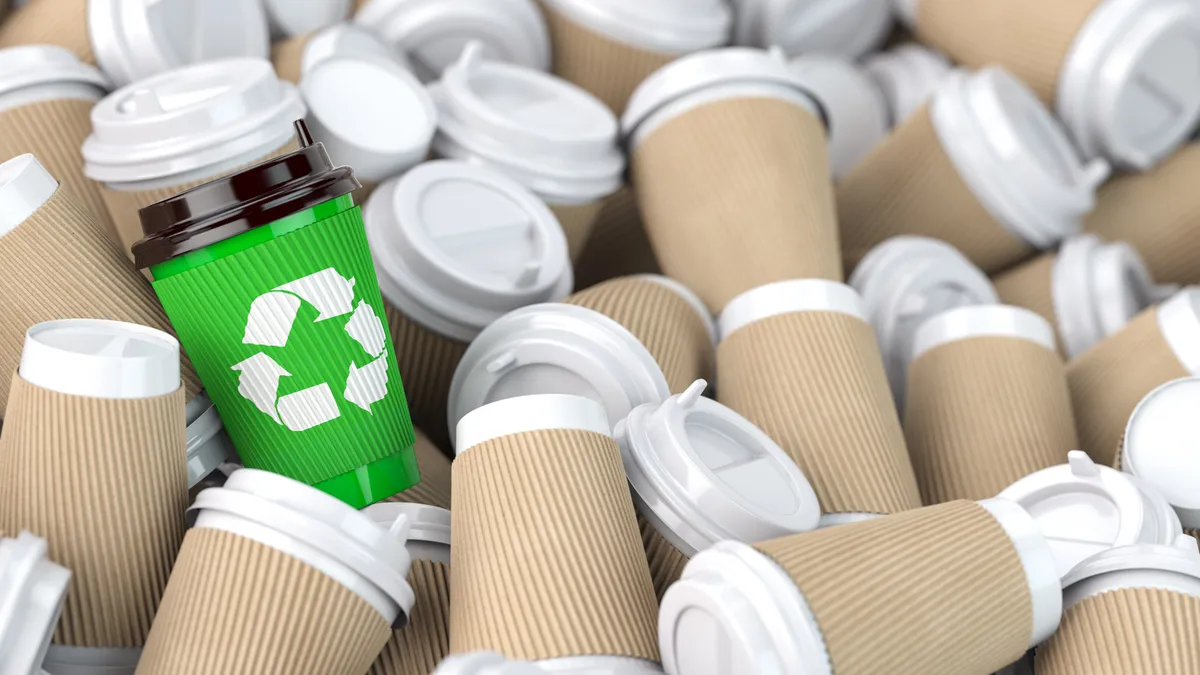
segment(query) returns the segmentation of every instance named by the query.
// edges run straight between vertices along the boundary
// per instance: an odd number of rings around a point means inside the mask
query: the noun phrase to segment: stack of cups
[[[719,318],[721,341],[717,352],[719,400],[765,431],[797,464],[814,487],[823,509],[822,527],[921,507],[920,494],[873,330],[866,320],[859,295],[848,286],[826,280],[795,280],[762,286],[733,299]]]
[[[659,405],[649,404],[637,407],[614,429],[640,521],[643,542],[658,598],[678,579],[689,558],[723,540],[753,543],[817,528],[821,509],[811,485],[789,457],[757,427],[719,403],[700,397],[707,383],[698,379],[689,389]]]
[[[493,167],[523,185],[549,205],[563,227],[573,259],[581,251],[605,199],[621,188],[625,161],[618,145],[618,124],[612,113],[593,96],[568,82],[525,66],[485,61],[481,44],[473,41],[458,59],[429,90],[438,108],[438,131],[432,146],[439,157],[481,162]]]
[[[414,593],[415,601],[407,624],[393,631],[392,635],[367,675],[429,675],[449,653],[451,534],[451,513],[445,509],[419,504],[375,504],[363,511],[382,527],[388,527],[400,518],[406,518],[410,526],[406,546],[411,562],[406,580]]]
[[[137,670],[140,675],[248,675],[262,672],[265,663],[278,672],[359,675],[366,673],[396,628],[404,627],[414,603],[414,590],[406,581],[411,559],[404,546],[410,523],[404,515],[397,517],[387,530],[335,498],[279,475],[245,468],[232,474],[223,487],[204,490],[187,513],[193,526],[187,533]]]
[[[1126,242],[1106,243],[1095,235],[1083,234],[1071,237],[1064,241],[1057,252],[1047,253],[999,275],[993,281],[1002,301],[1036,312],[1053,326],[1058,350],[1068,359],[1075,358],[1099,341],[1116,332],[1135,316],[1154,303],[1175,291],[1177,287],[1157,287],[1137,251]]]
[[[839,178],[860,162],[874,147],[885,139],[890,130],[890,115],[887,102],[878,86],[867,72],[846,59],[828,55],[811,54],[794,59],[790,64],[791,71],[812,95],[824,114],[829,132],[829,155],[833,178]]]
[[[8,675],[39,675],[44,658],[59,619],[71,574],[70,570],[49,561],[46,541],[28,532],[22,532],[15,538],[0,538],[0,671]]]
[[[1062,593],[1051,552],[1028,513],[1010,501],[991,499],[976,503],[959,501],[832,529],[780,538],[753,546],[727,541],[697,555],[663,600],[658,626],[665,671],[676,675],[737,675],[753,672],[804,673],[808,675],[843,673],[990,673],[1002,668],[1054,633],[1061,619]]]
[[[819,105],[790,70],[782,54],[738,47],[688,56],[656,72],[638,88],[622,121],[631,156],[631,173],[648,233],[664,272],[695,291],[714,313],[721,311],[732,298],[760,285],[795,278],[843,279],[825,134]]]
[[[1185,378],[1164,384],[1146,396],[1131,415],[1125,431],[1121,450],[1117,457],[1118,468],[1144,481],[1161,494],[1174,508],[1186,533],[1195,536],[1200,532],[1200,457],[1195,451],[1196,405],[1200,398],[1200,378]]]
[[[353,0],[262,0],[272,38],[281,39],[310,34],[321,29],[348,19],[352,9]]]
[[[960,71],[946,76],[928,103],[909,116],[892,134],[837,184],[837,210],[846,265],[855,266],[873,246],[902,233],[939,238],[956,247],[986,273],[992,274],[1056,244],[1079,229],[1082,217],[1093,208],[1095,187],[1108,176],[1108,165],[1100,160],[1082,166],[1070,141],[1051,114],[1024,85],[1000,68],[989,67],[971,75]]]
[[[138,325],[96,320],[62,320],[30,327],[18,372],[13,376],[0,453],[0,530],[18,532],[24,528],[46,537],[57,561],[73,571],[62,617],[44,667],[53,675],[75,671],[69,667],[111,666],[113,673],[132,674],[184,535],[183,513],[188,497],[185,458],[184,400],[177,340],[160,331]]]
[[[138,214],[140,208],[263,160],[286,153],[292,149],[292,122],[305,116],[305,108],[295,87],[277,79],[270,62],[262,59],[226,59],[175,70],[136,83],[112,93],[91,110],[93,133],[82,145],[86,176],[101,183],[101,192],[126,253],[143,235]]]
[[[922,42],[942,51],[966,67],[976,68],[994,64],[1010,69],[1017,77],[1026,82],[1044,103],[1052,105],[1087,158],[1102,156],[1121,166],[1144,170],[1174,151],[1191,132],[1200,114],[1200,90],[1178,65],[1200,60],[1200,8],[1188,0],[1082,0],[1048,3],[1032,0],[985,0],[965,3],[958,0],[896,0],[899,14]]]
[[[952,70],[952,66],[944,56],[917,43],[904,43],[884,52],[877,53],[864,60],[863,67],[876,83],[882,93],[887,104],[890,117],[889,127],[898,126],[925,103],[943,80]]]
[[[1103,552],[1080,564],[1064,581],[1064,615],[1057,633],[1036,651],[1037,675],[1122,675],[1130,673],[1182,674],[1200,672],[1200,653],[1196,648],[1196,637],[1200,632],[1200,555],[1195,538],[1181,535],[1172,545],[1127,546]]]
[[[1118,331],[1068,363],[1067,372],[1081,447],[1099,464],[1112,465],[1127,421],[1138,403],[1153,389],[1166,382],[1188,376],[1200,376],[1200,288],[1189,287],[1157,306],[1144,311]]]
[[[732,0],[735,16],[733,42],[739,45],[762,47],[779,46],[790,55],[821,53],[855,59],[875,50],[885,42],[893,25],[892,0],[836,0],[829,2],[806,0]]]
[[[449,509],[451,504],[451,460],[444,451],[436,445],[420,429],[414,428],[415,438],[413,449],[421,479],[419,483],[384,500],[386,502],[397,502],[421,504]]]
[[[315,32],[299,35],[272,45],[271,60],[280,79],[296,84],[316,65],[322,61],[337,56],[345,56],[363,58],[379,58],[395,61],[407,70],[411,70],[403,55],[393,51],[374,33],[365,28],[349,23],[340,23]]]
[[[1019,478],[1060,463],[1068,452],[1078,447],[1065,368],[1055,349],[1053,330],[1045,320],[1029,310],[1001,305],[982,305],[949,310],[925,322],[915,335],[912,359],[908,369],[903,429],[925,505],[961,499],[979,499],[994,496]]]
[[[515,398],[489,404],[470,413],[458,424],[454,470],[455,513],[452,540],[450,640],[452,653],[491,650],[512,658],[549,662],[555,671],[615,674],[661,673],[655,630],[657,603],[618,446],[610,434],[611,425],[603,408],[593,401],[577,396],[539,395]]]
[[[571,291],[573,280],[566,240],[553,213],[529,191],[493,169],[462,161],[434,161],[419,165],[400,178],[383,184],[371,197],[363,210],[366,230],[400,371],[407,380],[405,391],[414,423],[448,454],[452,452],[446,413],[451,380],[470,342],[503,314],[527,305],[561,300]]]

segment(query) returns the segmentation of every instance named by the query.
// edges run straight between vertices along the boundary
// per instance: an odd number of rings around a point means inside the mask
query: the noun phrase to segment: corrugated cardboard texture
[[[0,528],[14,533],[26,529],[48,540],[51,559],[72,571],[61,619],[53,638],[55,644],[85,647],[137,647],[144,643],[184,535],[184,511],[188,505],[183,388],[169,395],[143,399],[104,399],[60,394],[29,383],[14,374],[9,408],[0,445]]]
[[[672,583],[680,579],[689,559],[655,529],[651,523],[639,514],[638,519],[642,540],[651,574],[657,599],[661,602],[663,596]]]
[[[1110,591],[1084,600],[1067,610],[1056,634],[1036,651],[1036,672],[1040,675],[1194,675],[1200,672],[1200,650],[1196,645],[1200,630],[1200,598],[1163,589],[1141,588]]]
[[[821,630],[835,673],[842,675],[872,675],[884,673],[939,674],[991,673],[1020,658],[1026,650],[1033,626],[1032,604],[1022,564],[1010,539],[989,512],[973,502],[959,501],[883,518],[824,529],[758,544],[754,547],[773,559],[793,578],[806,599]]]
[[[1137,404],[1152,390],[1163,383],[1189,375],[1170,348],[1158,328],[1156,308],[1149,308],[1118,331],[1067,364],[1067,375],[1081,448],[1098,464],[1110,466],[1128,420]]]
[[[918,235],[941,239],[954,246],[986,273],[991,274],[1004,269],[1033,254],[1035,249],[1011,234],[979,203],[943,149],[936,133],[926,104],[914,112],[862,161],[837,182],[836,191],[842,251],[847,269],[851,269],[875,246],[897,235]]]
[[[992,278],[992,282],[1002,303],[1021,307],[1037,313],[1049,323],[1055,331],[1056,343],[1059,353],[1066,357],[1058,331],[1058,321],[1053,303],[1052,288],[1053,269],[1057,256],[1053,251],[1039,256]]]
[[[816,491],[823,513],[892,513],[920,507],[922,502],[872,328],[859,319],[832,312],[797,312],[770,317],[736,330],[718,346],[718,400],[759,426],[795,460]]]
[[[117,241],[115,229],[107,209],[100,195],[98,184],[85,177],[81,149],[84,140],[91,134],[90,111],[96,102],[79,99],[60,99],[33,103],[0,112],[0,163],[23,153],[32,153],[51,175],[73,195]]]
[[[769,98],[725,99],[694,108],[662,124],[638,145],[631,158],[631,172],[646,229],[663,271],[695,291],[716,314],[736,295],[767,283],[797,278],[819,278],[843,281],[843,275],[824,127],[816,115],[796,104]]]
[[[976,337],[942,345],[920,356],[909,367],[904,423],[905,437],[924,503],[935,504],[960,499],[976,500],[992,498],[1017,480],[1039,470],[1064,463],[1068,452],[1079,448],[1064,367],[1059,355],[1032,341],[1003,337]]]
[[[671,393],[681,393],[698,378],[712,379],[715,357],[712,341],[704,322],[694,307],[678,294],[660,283],[644,279],[618,278],[597,285],[568,297],[566,303],[590,308],[612,319],[626,328],[646,347],[666,376]]]
[[[582,289],[611,278],[627,275],[657,273],[661,271],[642,222],[638,205],[632,187],[626,186],[605,200],[575,266],[576,289]]]
[[[547,204],[559,222],[566,237],[570,257],[572,261],[576,260],[584,248],[593,226],[604,204],[601,199],[594,202],[577,205],[565,205]]]
[[[482,650],[496,651],[514,659],[535,660],[584,655],[613,655],[659,661],[656,627],[658,607],[617,443],[605,435],[577,430],[544,430],[500,437],[474,446],[454,460],[454,520],[452,532],[451,652],[458,653]]]
[[[26,6],[13,12],[0,27],[0,49],[20,45],[46,44],[59,46],[72,52],[85,63],[95,65],[96,61],[91,45],[87,23],[87,0],[31,0]]]
[[[28,328],[43,321],[72,318],[94,318],[124,321],[152,327],[174,334],[170,323],[148,283],[124,258],[109,234],[73,198],[61,189],[16,229],[0,237],[0,337],[0,373],[13,373],[17,369]],[[180,366],[187,401],[200,391],[202,384],[185,355]],[[8,391],[0,387],[0,412],[7,406]]]
[[[407,580],[415,592],[416,600],[407,626],[395,632],[371,668],[369,675],[426,675],[432,673],[449,652],[450,580],[449,567],[441,563],[423,560],[413,560]]]
[[[450,385],[455,370],[467,348],[467,344],[435,333],[405,316],[385,299],[386,316],[407,398],[409,411],[414,425],[423,430],[429,439],[449,457],[453,457],[453,447],[450,442],[447,410]]]
[[[136,671],[137,675],[292,675],[307,673],[326,675],[364,675],[393,632],[381,615],[358,595],[330,577],[294,557],[253,540],[212,528],[195,528],[188,531],[159,612]]]
[[[1035,0],[922,0],[918,3],[916,34],[920,41],[943,52],[961,65],[973,69],[995,64],[1003,66],[1032,88],[1045,103],[1053,105],[1062,66],[1077,34],[1088,17],[1101,0],[1057,0],[1050,2]]]
[[[549,31],[553,54],[552,73],[575,84],[597,97],[618,116],[623,112],[629,99],[638,85],[654,72],[682,55],[661,54],[623,43],[592,31],[553,10],[545,1],[539,1]]]
[[[313,34],[311,33],[289,38],[273,43],[271,47],[270,57],[279,78],[293,84],[298,84],[301,76],[301,64],[304,52]]]
[[[1155,280],[1161,283],[1200,284],[1200,196],[1196,188],[1200,175],[1200,141],[1184,147],[1161,164],[1145,173],[1120,175],[1099,189],[1095,210],[1084,220],[1084,230],[1099,235],[1109,241],[1127,241],[1137,249]]]
[[[416,438],[414,450],[421,479],[418,484],[383,501],[390,502],[399,502],[423,504],[449,509],[451,505],[451,460],[429,440],[427,436],[418,429],[414,429]]]

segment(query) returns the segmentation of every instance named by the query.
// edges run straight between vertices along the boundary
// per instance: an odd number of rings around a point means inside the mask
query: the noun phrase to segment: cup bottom
[[[356,509],[361,509],[392,496],[417,484],[421,479],[413,447],[409,447],[399,452],[316,484],[313,487],[339,499]]]

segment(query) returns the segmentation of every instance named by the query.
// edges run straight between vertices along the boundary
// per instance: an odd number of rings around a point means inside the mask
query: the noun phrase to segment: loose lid
[[[0,538],[0,673],[7,675],[35,675],[41,672],[41,666],[59,618],[71,574],[69,570],[50,561],[46,541],[24,530],[16,538]]]
[[[95,88],[98,95],[109,88],[108,80],[95,68],[82,62],[70,51],[60,47],[48,45],[29,45],[0,49],[0,110],[8,106],[2,103],[9,95],[18,94],[24,89],[41,85],[60,84],[84,85]]]
[[[58,187],[58,183],[32,154],[24,154],[0,163],[0,237],[19,226],[52,197]]]
[[[507,312],[529,304],[561,300],[569,294],[574,282],[566,240],[558,221],[543,202],[515,182],[487,167],[460,161],[432,161],[417,166],[402,177],[381,187],[369,198],[364,211],[367,235],[384,297],[408,317],[435,332],[468,343],[488,325]]]
[[[19,368],[20,377],[34,385],[67,395],[117,399],[131,399],[161,396],[174,392],[181,386],[179,344],[175,338],[162,331],[136,324],[94,319],[67,319],[36,324],[27,330]]]
[[[308,38],[301,59],[301,71],[302,75],[324,60],[338,56],[365,58],[371,57],[391,60],[407,70],[411,71],[411,67],[403,53],[393,50],[376,34],[355,24],[347,23],[339,23],[319,31]]]
[[[480,43],[474,41],[465,48],[460,59],[446,69],[440,81],[430,88],[439,113],[439,131],[433,147],[440,156],[461,159],[477,159],[493,165],[552,203],[576,203],[598,199],[616,191],[621,185],[625,159],[617,145],[618,124],[610,110],[594,96],[571,83],[535,69],[494,61],[485,61]]]
[[[117,90],[95,106],[91,114],[93,132],[82,145],[86,175],[93,180],[114,183],[145,181],[210,170],[237,160],[247,163],[266,155],[289,142],[293,122],[304,117],[306,111],[296,87],[278,79],[270,62],[264,59],[242,58],[212,61],[163,73]]]
[[[914,335],[913,342],[912,361],[941,346],[966,339],[992,337],[1017,339],[1035,343],[1052,352],[1056,352],[1055,334],[1052,327],[1043,317],[1025,308],[1003,305],[975,305],[952,309],[936,315],[923,323]]]
[[[1200,551],[1193,536],[1180,534],[1171,544],[1141,544],[1116,547],[1099,553],[1081,562],[1063,579],[1065,602],[1068,607],[1100,593],[1124,588],[1155,588],[1166,589],[1200,598]]]
[[[308,34],[348,18],[354,4],[353,0],[263,0],[272,36],[277,39]]]
[[[868,75],[851,61],[841,57],[813,54],[791,60],[790,69],[819,103],[827,118],[829,130],[829,153],[834,179],[842,176],[856,165],[879,143],[886,137],[890,129],[887,105],[878,86]]]
[[[619,42],[659,54],[678,55],[728,44],[733,16],[728,4],[722,0],[656,0],[649,2],[638,0],[608,0],[602,3],[591,0],[544,0],[550,8],[592,31]]]
[[[734,36],[734,44],[763,47],[779,46],[790,55],[821,53],[857,58],[878,48],[888,36],[893,23],[891,0],[732,0],[736,12]]]
[[[927,101],[943,80],[952,70],[951,63],[942,55],[917,43],[907,43],[871,56],[864,61],[863,67],[879,86],[888,104],[892,126],[899,125],[914,111]]]
[[[1200,420],[1196,417],[1200,408],[1200,378],[1191,377],[1172,381],[1158,387],[1145,397],[1135,409],[1129,420],[1124,437],[1121,460],[1121,469],[1140,478],[1159,492],[1175,509],[1184,528],[1191,530],[1200,530]]]
[[[115,85],[121,86],[184,66],[233,57],[252,57],[267,59],[270,48],[268,23],[261,3],[242,0],[89,0],[87,4],[88,32],[99,64]]]

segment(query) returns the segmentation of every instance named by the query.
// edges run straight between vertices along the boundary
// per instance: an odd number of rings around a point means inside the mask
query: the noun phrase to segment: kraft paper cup
[[[4,672],[19,675],[42,673],[41,665],[60,616],[71,574],[69,570],[49,560],[47,541],[24,530],[13,538],[0,538],[0,617],[0,667]]]
[[[1120,470],[1138,477],[1160,493],[1174,508],[1185,531],[1190,534],[1200,529],[1200,503],[1197,499],[1197,472],[1194,468],[1195,454],[1186,443],[1194,423],[1192,407],[1200,390],[1200,378],[1186,378],[1169,382],[1155,389],[1140,402],[1130,417],[1123,436],[1118,460]]]
[[[976,503],[959,501],[826,530],[789,536],[754,545],[725,541],[696,556],[663,600],[658,626],[666,672],[732,675],[766,670],[831,675],[836,672],[991,673],[1010,663],[1055,632],[1062,613],[1062,592],[1046,539],[1037,531],[1029,514],[1010,501],[991,499]]]
[[[274,43],[271,50],[271,59],[279,78],[294,84],[299,84],[301,77],[319,63],[327,59],[340,56],[380,58],[393,61],[411,71],[410,65],[402,54],[392,51],[376,33],[352,23],[340,23],[317,31],[300,35]]]
[[[886,102],[891,126],[898,126],[927,101],[943,80],[954,68],[942,54],[914,42],[906,42],[870,56],[863,61],[863,68],[876,83]]]

